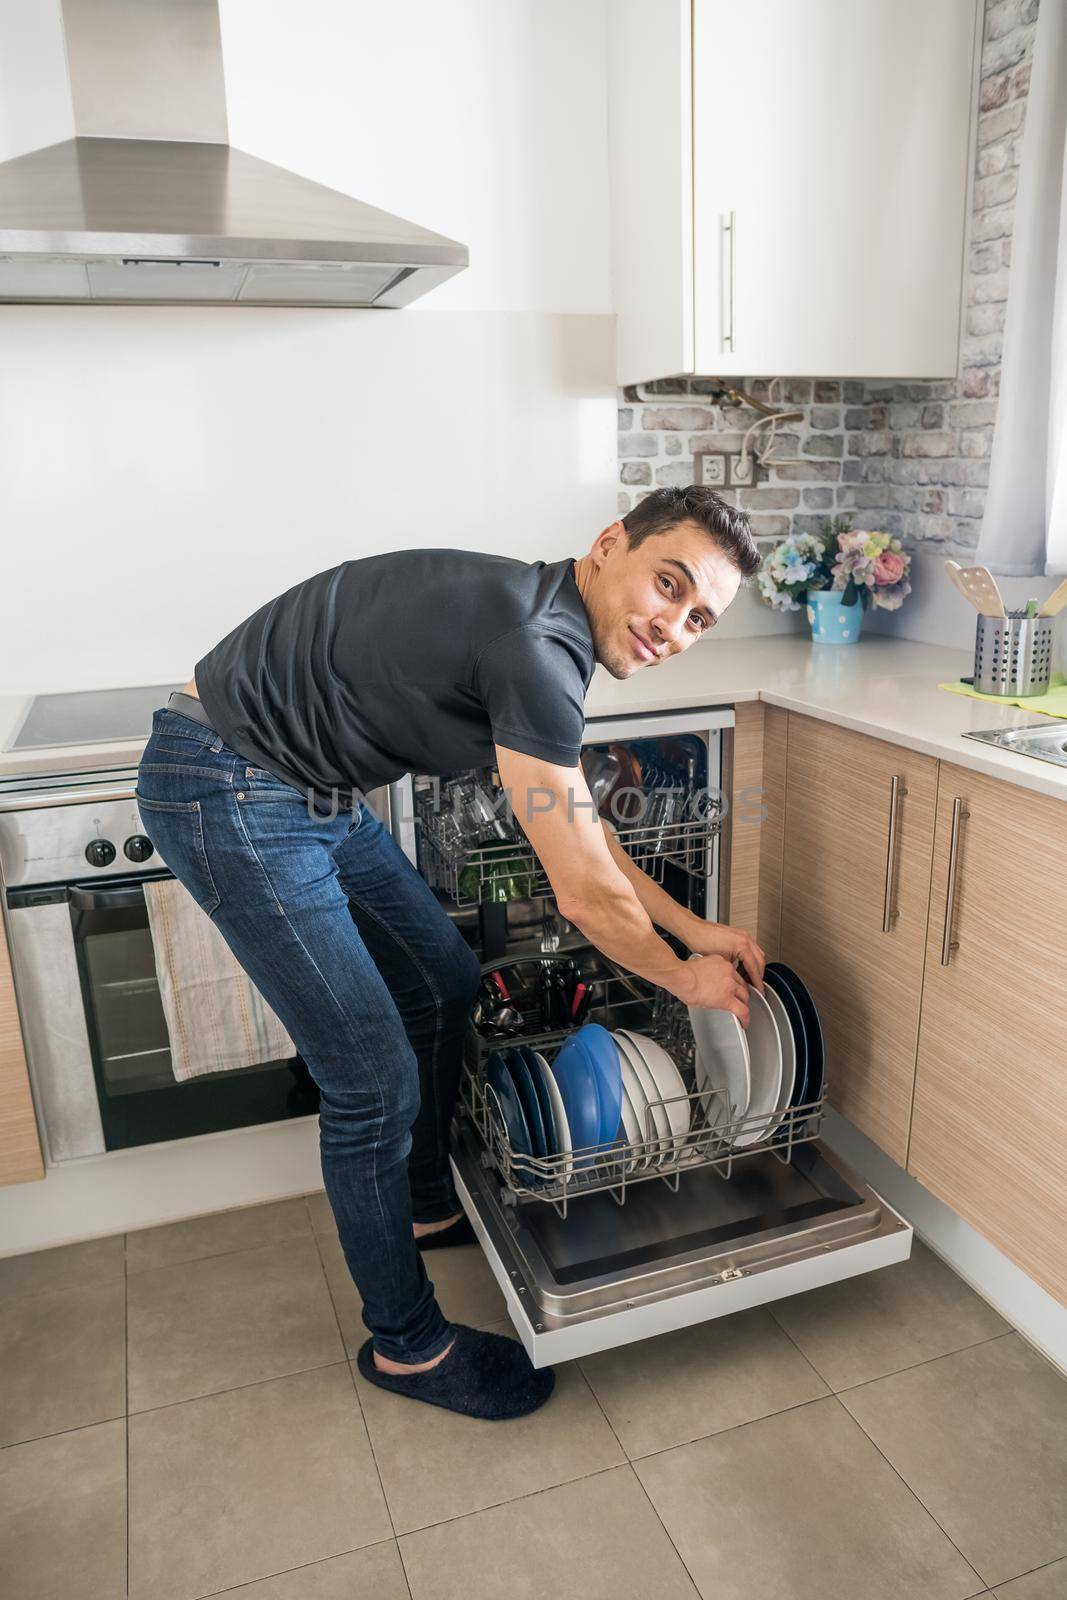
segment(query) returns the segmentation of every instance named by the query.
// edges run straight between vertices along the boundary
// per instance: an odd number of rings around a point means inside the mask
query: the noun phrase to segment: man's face
[[[589,616],[598,660],[614,678],[625,679],[647,666],[657,665],[691,646],[710,629],[737,593],[741,575],[702,526],[687,520],[661,534],[649,536],[632,551],[621,521],[601,532],[590,553],[595,575],[584,598]]]

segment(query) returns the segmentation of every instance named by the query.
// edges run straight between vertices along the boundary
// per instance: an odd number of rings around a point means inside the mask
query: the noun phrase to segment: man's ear
[[[627,537],[626,530],[621,520],[617,520],[601,531],[594,542],[591,553],[598,564],[619,544],[625,550],[627,543]]]

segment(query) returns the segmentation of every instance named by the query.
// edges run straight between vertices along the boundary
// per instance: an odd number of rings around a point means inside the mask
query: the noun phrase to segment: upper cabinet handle
[[[885,875],[882,926],[883,933],[890,933],[899,913],[893,903],[896,844],[899,800],[907,795],[907,791],[898,775],[892,775],[891,781],[888,834]]]
[[[969,812],[963,809],[963,799],[957,796],[953,801],[947,885],[941,957],[941,966],[948,966],[952,952],[959,948],[959,942],[952,939],[960,830],[960,821],[969,818]]]
[[[732,210],[728,215],[722,216],[720,220],[723,248],[723,272],[725,283],[722,346],[724,350],[735,351],[735,239],[736,227],[735,214]]]

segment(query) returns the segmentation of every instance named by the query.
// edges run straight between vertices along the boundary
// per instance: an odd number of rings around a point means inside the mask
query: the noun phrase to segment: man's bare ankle
[[[432,1233],[440,1231],[458,1221],[463,1215],[462,1211],[444,1220],[428,1223],[413,1222],[414,1237],[419,1237]]]
[[[438,1356],[425,1363],[419,1364],[405,1364],[396,1362],[380,1355],[377,1351],[373,1351],[373,1361],[376,1369],[394,1375],[401,1375],[429,1370],[439,1364],[452,1348],[453,1340]]]

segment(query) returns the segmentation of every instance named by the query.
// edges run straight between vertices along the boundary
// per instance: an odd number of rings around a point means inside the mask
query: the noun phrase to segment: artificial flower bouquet
[[[891,610],[897,609],[912,589],[908,576],[911,558],[902,549],[900,540],[881,532],[850,530],[851,517],[838,517],[825,523],[821,534],[791,534],[769,554],[759,574],[758,585],[763,598],[777,610],[801,610],[811,589],[842,591],[841,604],[851,606],[858,599],[865,611],[870,606]]]

